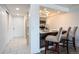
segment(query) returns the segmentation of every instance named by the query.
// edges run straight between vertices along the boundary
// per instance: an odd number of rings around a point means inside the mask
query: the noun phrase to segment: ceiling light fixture
[[[18,8],[16,8],[16,10],[21,10]]]
[[[44,7],[44,11],[47,11],[46,7],[45,9]]]

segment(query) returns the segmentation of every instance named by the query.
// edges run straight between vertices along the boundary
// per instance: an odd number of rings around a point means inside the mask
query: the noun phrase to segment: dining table
[[[45,38],[49,35],[57,36],[56,35],[58,34],[58,30],[54,30],[50,31],[41,31],[40,34],[40,48],[44,47],[45,45]],[[62,30],[62,34],[65,34],[67,31],[66,30]],[[52,42],[49,42],[49,45],[52,45]]]

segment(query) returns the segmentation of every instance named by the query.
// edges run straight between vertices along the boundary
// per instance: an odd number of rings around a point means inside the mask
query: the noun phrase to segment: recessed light
[[[16,8],[16,10],[21,10],[18,8]]]
[[[44,7],[44,11],[47,11],[46,7],[45,9]]]

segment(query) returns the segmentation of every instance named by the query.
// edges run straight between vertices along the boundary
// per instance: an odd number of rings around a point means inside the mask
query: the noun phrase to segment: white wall
[[[25,36],[24,37],[27,41],[27,45],[29,45],[29,18],[28,14],[29,16],[28,12],[24,17],[24,34]]]
[[[39,42],[40,44],[39,31],[39,5],[32,4],[30,7],[29,16],[29,41],[30,45],[31,53],[35,53],[40,52],[40,46]]]
[[[65,14],[61,14],[53,17],[53,16],[48,18],[47,21],[48,27],[49,25],[50,30],[55,29],[59,29],[59,27],[63,27],[63,29],[67,30],[70,25],[73,29],[74,26],[78,26],[79,27],[79,17],[79,13],[67,13]],[[76,36],[77,46],[79,46],[79,28],[78,29]]]
[[[27,20],[27,15],[25,15],[24,18],[24,36],[26,39],[28,35],[26,34],[29,32],[27,27],[27,23],[28,19]]]
[[[8,15],[5,10],[1,7],[0,8],[0,53],[1,51],[4,47],[6,44],[8,40],[8,20],[7,22],[8,18]]]
[[[8,33],[9,37],[9,39],[10,41],[13,37],[13,22],[12,18],[13,18],[11,14],[9,14],[9,35]]]
[[[75,25],[78,25],[78,20],[79,22],[78,18],[79,14],[73,13],[67,13],[65,14],[61,14],[56,16],[48,17],[47,24],[49,24],[50,29],[55,28],[59,28],[61,26],[65,28],[63,29],[67,29],[67,27]]]

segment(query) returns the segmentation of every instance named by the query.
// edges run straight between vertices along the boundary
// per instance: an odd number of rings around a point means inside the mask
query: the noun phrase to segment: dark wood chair
[[[56,36],[50,35],[47,36],[45,40],[45,54],[48,49],[48,44],[49,42],[53,42],[54,45],[55,43],[55,49],[51,49],[54,51],[58,53],[59,53],[59,44],[61,40],[62,30],[62,26],[59,30],[57,35]]]
[[[69,41],[69,35],[71,28],[72,27],[69,27],[66,33],[64,35],[63,34],[61,38],[63,42],[63,47],[66,47],[67,53],[68,55],[69,53],[69,43],[68,45]]]
[[[70,35],[71,40],[69,40],[69,44],[72,44],[74,48],[75,52],[76,50],[76,45],[75,40],[76,32],[78,27],[76,25],[71,32]]]

